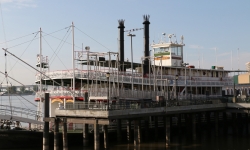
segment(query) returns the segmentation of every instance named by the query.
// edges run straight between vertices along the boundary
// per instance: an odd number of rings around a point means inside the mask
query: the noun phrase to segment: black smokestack
[[[144,57],[148,57],[149,55],[149,24],[150,24],[149,20],[150,16],[148,15],[144,15],[143,17],[144,19],[144,23],[143,21],[144,27]],[[147,58],[144,59],[143,73],[144,75],[149,73],[149,59]]]
[[[124,61],[124,28],[125,28],[124,24],[125,20],[121,19],[122,20],[118,20],[119,26],[118,25],[119,33],[119,59],[121,63],[121,65]]]

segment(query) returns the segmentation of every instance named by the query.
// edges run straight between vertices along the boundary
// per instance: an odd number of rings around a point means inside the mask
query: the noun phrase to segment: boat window
[[[169,48],[170,47],[162,47],[158,48],[154,48],[154,54],[155,56],[158,55],[156,56],[165,55],[170,55]]]
[[[181,47],[171,46],[171,53],[172,55],[176,55],[181,56],[182,54],[182,52]]]

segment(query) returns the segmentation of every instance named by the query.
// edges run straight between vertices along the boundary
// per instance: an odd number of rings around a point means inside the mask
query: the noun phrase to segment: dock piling
[[[136,119],[134,121],[134,146],[138,146],[139,145],[138,134],[138,129],[139,121],[140,120]]]
[[[129,118],[127,121],[127,141],[130,142],[131,142],[131,120]]]
[[[145,140],[148,141],[149,139],[149,122],[148,117],[145,121],[144,119],[145,127]]]
[[[194,114],[196,113],[192,114],[192,136],[193,140],[196,140],[196,114]]]
[[[121,139],[122,137],[121,133],[122,135],[121,128],[121,119],[117,119],[116,122],[117,120],[117,141],[120,142],[123,140]]]
[[[60,119],[59,118],[55,118],[54,123],[54,150],[59,150],[59,137],[58,139],[59,135],[59,125]]]
[[[104,148],[107,149],[108,147],[108,125],[103,125],[104,131]]]
[[[155,128],[154,126],[155,132],[155,140],[158,140],[158,116],[154,116],[154,120]]]
[[[228,132],[228,127],[227,114],[226,112],[223,112],[223,133],[225,136]]]
[[[68,150],[68,145],[67,132],[67,118],[63,118],[63,150]]]
[[[44,122],[43,137],[43,150],[49,150],[49,122],[45,121]],[[44,118],[50,117],[49,116],[49,109],[50,111],[49,105],[50,101],[49,103],[49,93],[45,93],[44,108]]]
[[[170,133],[171,135],[170,130],[170,117],[166,116],[168,117],[163,118],[165,119],[165,127],[166,131],[165,129],[166,133],[166,147],[169,147],[170,143]]]
[[[89,140],[89,124],[83,124],[83,128],[84,126],[83,131],[83,146],[88,146]]]
[[[219,136],[219,112],[214,112],[215,114],[215,135],[218,136]]]
[[[99,133],[99,127],[98,120],[95,120],[94,127],[94,150],[99,150],[100,148]]]

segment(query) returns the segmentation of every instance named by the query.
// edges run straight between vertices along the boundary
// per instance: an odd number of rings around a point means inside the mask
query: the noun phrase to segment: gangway
[[[17,121],[26,123],[39,124],[43,124],[43,122],[42,121],[38,121],[38,119],[41,114],[41,113],[38,112],[30,109],[25,108],[17,107],[6,105],[0,105],[0,119],[3,120]]]

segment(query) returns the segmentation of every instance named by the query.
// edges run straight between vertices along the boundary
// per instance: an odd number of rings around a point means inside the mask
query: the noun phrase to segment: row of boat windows
[[[154,54],[163,53],[165,53],[165,55],[170,55],[171,52],[171,55],[175,55],[182,56],[182,47],[161,47],[159,48],[154,48]]]

